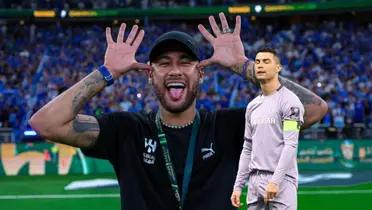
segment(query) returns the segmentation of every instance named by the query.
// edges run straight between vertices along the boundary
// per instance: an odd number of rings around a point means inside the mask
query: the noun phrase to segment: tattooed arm
[[[94,145],[99,133],[99,128],[98,123],[95,117],[86,115],[78,114],[78,113],[88,100],[104,88],[106,84],[102,76],[98,71],[95,71],[44,106],[38,112],[34,114],[30,120],[30,125],[42,136],[52,141],[67,144],[73,146],[85,148]]]
[[[199,24],[198,28],[203,36],[212,46],[214,51],[212,57],[202,61],[197,66],[202,69],[209,65],[218,64],[231,69],[233,71],[243,76],[255,84],[259,85],[254,74],[254,61],[249,61],[246,66],[243,64],[247,61],[240,35],[241,27],[241,17],[236,15],[236,20],[235,27],[232,33],[228,33],[222,32],[226,29],[229,29],[229,25],[224,14],[219,12],[220,23],[221,21],[222,30],[217,24],[213,16],[209,16],[209,21],[213,34],[208,31],[203,25]],[[324,116],[327,111],[327,104],[317,95],[303,87],[287,79],[281,78],[281,83],[297,95],[305,107],[305,121],[303,128],[308,127],[320,120]],[[247,67],[243,72],[243,65]]]
[[[317,95],[311,91],[292,81],[286,78],[280,76],[279,79],[281,84],[283,85],[293,92],[298,96],[305,108],[305,118],[304,116],[305,122],[301,129],[307,128],[317,122],[321,120],[326,113],[328,109],[327,103]],[[255,76],[254,71],[254,62],[250,60],[247,66],[246,64],[246,75],[243,75],[244,77],[259,87],[259,83]],[[232,70],[237,73],[242,74],[243,72],[243,64],[232,66]]]
[[[106,82],[100,72],[96,70],[60,95],[52,100],[33,115],[29,122],[33,129],[37,131],[42,136],[53,141],[79,147],[86,148],[94,146],[99,135],[100,130],[97,119],[92,116],[78,114],[81,109],[89,100],[106,86]],[[138,25],[133,26],[125,42],[124,41],[125,26],[124,22],[120,27],[116,43],[113,41],[110,28],[106,28],[107,49],[106,49],[104,66],[110,71],[114,79],[127,73],[128,71],[142,69],[150,70],[151,66],[139,63],[135,60],[135,54],[143,38],[144,34],[143,30],[138,31]]]
[[[317,95],[311,91],[292,81],[288,79],[283,77],[279,77],[280,82],[286,87],[297,95],[301,101],[305,108],[304,123],[301,128],[304,129],[309,127],[322,119],[327,112],[328,110],[328,106],[326,102],[321,98]]]

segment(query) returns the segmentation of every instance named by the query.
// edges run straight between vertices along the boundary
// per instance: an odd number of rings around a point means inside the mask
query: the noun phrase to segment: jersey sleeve
[[[282,127],[283,135],[284,147],[279,160],[277,168],[275,170],[271,181],[277,184],[280,184],[284,178],[285,175],[290,168],[291,163],[296,159],[298,143],[299,134],[300,128],[304,121],[303,117],[304,115],[304,108],[302,104],[298,98],[293,94],[283,100],[281,104],[282,120]]]
[[[239,161],[239,167],[234,185],[234,191],[242,191],[243,187],[244,187],[248,180],[250,170],[249,169],[250,162],[251,158],[252,146],[252,140],[250,139],[245,139]]]
[[[252,145],[252,129],[250,121],[250,115],[249,108],[247,108],[245,116],[245,123],[244,140],[243,149],[242,149],[239,161],[239,167],[234,185],[234,191],[241,191],[247,182],[248,180],[250,170],[249,167],[251,159]]]
[[[245,114],[245,122],[244,137],[245,141],[247,139],[252,139],[252,129],[250,119],[251,119],[250,117],[250,113],[252,113],[248,110],[250,110],[249,107],[248,107]]]
[[[298,130],[304,122],[304,107],[303,105],[298,98],[293,97],[293,99],[284,102],[282,108],[283,118],[282,116],[283,126],[283,131],[287,131]],[[291,123],[284,123],[286,122],[293,122]]]

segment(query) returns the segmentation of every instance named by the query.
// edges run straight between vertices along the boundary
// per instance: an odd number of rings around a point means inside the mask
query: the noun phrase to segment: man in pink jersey
[[[240,156],[239,167],[231,199],[232,204],[238,208],[240,205],[240,197],[242,188],[248,181],[248,190],[247,201],[249,210],[258,209],[266,209],[269,205],[276,209],[297,209],[297,185],[298,181],[297,156],[297,148],[300,128],[303,122],[304,110],[304,106],[296,95],[284,86],[280,84],[279,78],[279,74],[281,67],[280,61],[275,51],[270,48],[265,48],[258,51],[255,60],[255,75],[260,84],[261,90],[261,94],[248,104],[245,116],[246,120],[243,149]]]

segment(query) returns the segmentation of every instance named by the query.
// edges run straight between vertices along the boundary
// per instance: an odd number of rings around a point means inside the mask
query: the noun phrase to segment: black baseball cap
[[[180,50],[184,51],[188,53],[197,60],[200,60],[198,46],[195,40],[189,34],[179,31],[172,31],[165,33],[160,36],[156,39],[149,52],[149,53],[148,57],[150,62],[154,61],[154,59],[162,53],[162,52],[174,50]]]

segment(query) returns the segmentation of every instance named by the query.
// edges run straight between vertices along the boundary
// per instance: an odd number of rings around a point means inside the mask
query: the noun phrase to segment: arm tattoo
[[[279,79],[281,84],[282,84],[297,95],[303,104],[303,105],[307,105],[312,104],[320,106],[322,102],[322,100],[315,94],[309,90],[305,88],[290,80],[280,76]],[[259,86],[259,82],[256,77],[255,75],[254,68],[255,63],[253,61],[249,61],[246,72],[247,72],[247,75],[243,75],[246,79],[250,80],[254,85]],[[242,74],[243,72],[243,65],[236,65],[231,68],[235,73]]]
[[[72,103],[73,113],[74,115],[78,114],[80,110],[89,99],[88,97],[84,96],[82,91],[79,91],[74,97]]]
[[[307,105],[312,104],[320,106],[322,102],[322,100],[315,94],[309,90],[288,79],[284,78],[280,76],[279,79],[281,84],[283,85],[296,94],[303,104],[303,105]]]
[[[105,81],[103,79],[102,75],[97,71],[95,71],[91,76],[86,78],[83,82],[83,86],[79,88],[79,92],[75,95],[72,102],[72,106],[73,114],[76,115],[87,102],[97,91],[97,90],[105,85]]]
[[[246,75],[242,75],[245,78],[243,79],[247,79],[257,86],[259,86],[259,83],[255,76],[254,71],[254,62],[250,60],[247,66]],[[244,71],[243,70],[243,66],[245,65],[233,65],[231,69],[236,73],[241,75]]]
[[[83,82],[78,85],[78,90],[72,101],[72,112],[75,117],[72,121],[71,138],[75,141],[69,145],[80,147],[89,147],[93,146],[96,142],[100,129],[97,121],[94,117],[81,115],[78,114],[81,109],[88,101],[91,98],[101,89],[107,84],[103,79],[102,75],[97,71],[96,71],[90,75],[81,81]]]
[[[81,118],[78,114],[74,119],[72,123],[72,126],[75,132],[80,133],[86,132],[89,131],[99,131],[99,126],[96,121],[95,121],[90,118],[85,119]]]
[[[98,123],[93,116],[88,116],[78,115],[73,119],[72,124],[71,137],[73,140],[73,142],[67,143],[70,145],[83,148],[87,148],[91,147],[96,144],[97,140],[97,137],[99,133],[99,127]]]

